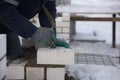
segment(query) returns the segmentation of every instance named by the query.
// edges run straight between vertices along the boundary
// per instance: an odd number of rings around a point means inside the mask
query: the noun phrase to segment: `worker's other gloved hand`
[[[35,32],[31,38],[37,42],[42,43],[42,45],[46,46],[47,48],[50,44],[51,40],[51,34],[52,36],[51,31],[51,29],[49,28],[38,28],[36,32]]]
[[[69,48],[69,44],[62,40],[56,38],[55,32],[54,31],[50,32],[52,33],[52,42],[54,42],[52,45],[53,48],[56,48],[57,46],[62,47]]]
[[[57,39],[55,43],[56,46],[65,47],[65,48],[69,48],[69,44],[67,43],[63,40]]]

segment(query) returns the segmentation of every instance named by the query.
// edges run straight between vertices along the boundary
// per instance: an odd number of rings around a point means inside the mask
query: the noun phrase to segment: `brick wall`
[[[72,3],[71,2],[71,0],[56,0],[56,4],[59,5],[64,5]]]

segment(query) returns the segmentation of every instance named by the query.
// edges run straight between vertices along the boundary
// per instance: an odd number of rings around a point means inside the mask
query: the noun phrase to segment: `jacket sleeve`
[[[30,23],[28,19],[27,19],[19,13],[15,6],[13,6],[10,4],[5,2],[1,4],[0,5],[0,23],[4,24],[4,25],[12,31],[21,36],[25,38],[30,38],[35,32],[37,28],[31,23]]]
[[[48,0],[44,5],[48,10],[52,16],[55,22],[56,14],[56,0]],[[49,21],[49,20],[44,11],[43,8],[42,8],[39,13],[39,17],[40,23],[42,27],[48,27],[48,28],[52,27],[52,26]]]

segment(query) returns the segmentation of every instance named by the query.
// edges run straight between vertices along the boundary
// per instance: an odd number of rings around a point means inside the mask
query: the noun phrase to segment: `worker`
[[[19,40],[17,35],[22,36],[24,38],[28,39],[32,39],[37,42],[43,43],[46,46],[50,46],[51,41],[52,42],[55,44],[51,44],[55,47],[58,46],[62,46],[68,48],[69,46],[66,42],[60,41],[57,39],[56,38],[55,27],[53,31],[52,25],[51,25],[49,20],[42,6],[44,5],[47,9],[51,15],[55,23],[56,13],[56,9],[55,0],[0,0],[0,33],[7,34],[7,54],[11,56],[11,59],[14,59],[22,56],[23,55],[20,44]],[[39,19],[41,27],[39,28],[38,28],[30,22],[29,23],[29,19],[33,18],[36,14],[39,14]]]

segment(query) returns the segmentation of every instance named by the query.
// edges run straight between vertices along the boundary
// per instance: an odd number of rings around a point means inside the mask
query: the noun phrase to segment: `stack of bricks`
[[[4,35],[0,35],[0,80],[5,80],[6,78],[6,36]]]
[[[37,61],[35,66],[35,64],[29,65],[26,67],[26,79],[29,80],[65,80],[65,67],[66,65],[70,65],[74,64],[74,53],[71,49],[61,48],[63,47],[58,47],[54,49],[48,48],[39,48],[37,52]],[[32,63],[34,62],[29,62]]]
[[[71,34],[70,29],[71,26],[70,21],[70,14],[68,13],[64,13],[63,12],[62,17],[60,17],[56,18],[56,25],[57,37],[58,39],[62,39],[66,41],[68,43],[70,43],[70,32]]]

